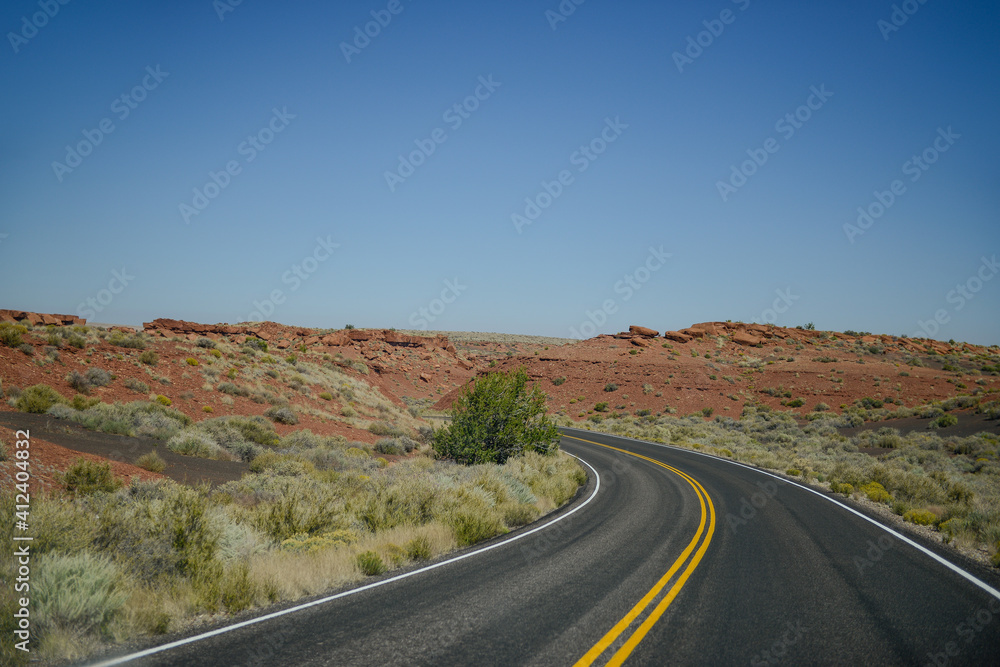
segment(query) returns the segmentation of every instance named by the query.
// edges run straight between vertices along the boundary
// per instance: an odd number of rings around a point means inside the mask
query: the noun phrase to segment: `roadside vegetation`
[[[888,410],[881,405],[867,409],[858,405],[839,416],[825,411],[810,413],[809,422],[800,427],[793,412],[771,410],[765,406],[747,406],[739,420],[721,415],[706,423],[702,413],[680,417],[666,415],[639,417],[615,414],[596,423],[592,420],[578,425],[590,429],[693,449],[785,474],[847,496],[882,504],[904,521],[937,529],[943,541],[964,549],[985,552],[997,568],[1000,562],[1000,438],[987,432],[961,438],[941,432],[943,416],[947,425],[955,423],[954,408],[972,408],[991,419],[1000,418],[1000,401],[968,397],[960,397],[915,409]],[[929,429],[903,435],[892,427],[874,428],[849,437],[838,432],[838,428],[882,420],[891,416],[922,416],[929,419]]]
[[[367,430],[381,437],[375,445],[299,430],[279,436],[273,424],[284,416],[206,418],[199,422],[157,401],[74,404],[43,384],[19,393],[20,407],[78,422],[97,431],[157,437],[176,453],[249,462],[249,472],[236,482],[193,488],[168,480],[120,482],[112,476],[110,466],[80,459],[59,478],[61,489],[31,495],[31,606],[32,658],[79,660],[105,644],[181,630],[213,614],[228,613],[319,593],[433,558],[500,535],[527,524],[571,499],[587,478],[574,459],[556,450],[553,426],[544,418],[544,397],[526,389],[522,374],[493,378],[479,388],[514,388],[508,400],[480,402],[473,412],[456,411],[456,422],[486,416],[505,437],[500,441],[459,428],[440,441],[459,443],[459,437],[478,437],[488,456],[462,456],[463,464],[438,455],[430,443],[439,443],[430,428],[416,429],[387,420],[373,421]],[[8,665],[25,658],[11,647],[17,603],[12,582],[17,573],[12,541],[0,542],[0,661]],[[0,491],[0,511],[13,516],[16,504],[11,489]],[[162,469],[163,460],[152,453],[139,463],[148,470]],[[463,440],[457,452],[472,453],[476,448]]]

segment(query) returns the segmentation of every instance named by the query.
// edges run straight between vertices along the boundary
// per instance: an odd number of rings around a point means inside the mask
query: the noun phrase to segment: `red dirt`
[[[45,382],[69,399],[77,393],[65,380],[69,371],[100,367],[117,376],[109,386],[90,391],[103,402],[147,400],[150,395],[125,388],[126,377],[147,383],[151,393],[170,397],[173,407],[197,420],[224,415],[262,415],[269,406],[235,395],[230,406],[216,387],[227,378],[224,372],[208,386],[201,370],[218,362],[224,369],[250,361],[238,349],[217,359],[194,343],[201,337],[238,344],[253,336],[267,341],[271,355],[282,358],[290,354],[319,365],[334,363],[349,375],[372,386],[388,400],[401,407],[416,399],[447,409],[463,386],[480,373],[523,366],[549,396],[550,411],[578,419],[589,416],[598,402],[608,402],[608,412],[669,411],[687,415],[710,407],[715,415],[738,417],[747,401],[785,410],[782,401],[800,397],[805,404],[795,410],[803,415],[824,401],[834,413],[864,397],[914,406],[957,395],[1000,390],[1000,377],[977,373],[984,360],[996,366],[1000,348],[881,336],[852,337],[844,334],[725,322],[704,323],[660,336],[652,328],[632,327],[630,332],[562,345],[547,345],[530,339],[484,334],[484,339],[453,343],[443,336],[412,336],[389,330],[318,331],[269,322],[237,326],[158,320],[145,324],[149,348],[159,355],[159,363],[151,368],[138,362],[142,350],[112,346],[107,340],[89,341],[83,350],[61,346],[58,361],[45,361],[47,332],[40,327],[22,336],[35,353],[30,357],[19,350],[0,346],[0,377],[4,391]],[[340,417],[347,399],[322,400],[318,394],[337,388],[310,384],[311,395],[289,390],[285,381],[264,376],[252,381],[287,397],[301,420],[296,426],[276,424],[279,434],[306,428],[318,433],[373,443],[378,437]],[[375,409],[353,404],[362,425],[382,418]],[[66,454],[41,453],[57,466],[66,462]],[[322,410],[331,417],[309,416],[302,408]],[[352,361],[366,364],[368,375],[350,367]],[[959,370],[943,371],[944,361],[958,365]],[[198,367],[185,364],[189,356],[198,360]],[[609,382],[618,385],[615,391],[603,390]],[[916,356],[924,366],[906,363]],[[156,381],[159,375],[169,379],[169,385]],[[553,380],[567,378],[558,387]]]
[[[973,374],[941,370],[941,355],[998,355],[999,349],[881,336],[855,337],[837,333],[820,332],[719,322],[696,325],[680,333],[697,336],[684,342],[628,333],[598,337],[572,345],[500,359],[496,369],[507,370],[523,365],[549,396],[550,410],[578,418],[592,410],[597,402],[608,402],[608,412],[617,410],[632,413],[646,408],[656,414],[671,406],[681,415],[712,408],[714,415],[739,416],[747,399],[783,410],[782,401],[801,397],[805,404],[795,411],[805,414],[824,401],[834,413],[862,398],[901,400],[908,407],[982,390],[988,392],[1000,391],[1000,377],[983,375],[984,386],[976,385],[980,363],[967,363]],[[459,387],[442,398],[435,406],[445,410],[460,393]],[[861,352],[854,345],[856,339],[885,351],[877,353]],[[918,356],[926,366],[912,368],[906,361]],[[758,344],[750,345],[734,342],[749,337]],[[791,398],[776,393],[779,387],[791,393]],[[559,387],[552,382],[561,376],[567,379]],[[604,390],[606,383],[617,384],[617,390]],[[765,393],[764,389],[775,389],[775,397]]]
[[[124,462],[110,460],[101,456],[71,450],[33,435],[29,440],[30,444],[29,470],[30,476],[29,488],[32,493],[60,488],[58,477],[59,473],[64,472],[80,458],[99,463],[109,462],[114,476],[128,485],[134,475],[143,480],[158,479],[164,476]],[[14,476],[16,472],[15,443],[18,439],[15,430],[0,424],[0,440],[5,441],[9,460],[0,463],[0,484],[7,489],[13,488]]]

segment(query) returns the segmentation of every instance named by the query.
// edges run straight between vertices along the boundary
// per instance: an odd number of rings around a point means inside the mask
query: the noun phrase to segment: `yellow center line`
[[[646,460],[677,474],[690,484],[698,497],[702,514],[698,529],[690,542],[668,571],[630,611],[576,663],[575,667],[585,667],[593,664],[608,647],[618,639],[659,594],[688,559],[700,539],[706,536],[694,557],[670,590],[648,616],[611,658],[607,665],[621,665],[671,604],[701,560],[712,538],[715,528],[715,509],[710,497],[699,482],[679,469],[646,456],[615,447],[577,437],[564,435],[564,437],[585,442]],[[705,533],[706,521],[709,526]]]

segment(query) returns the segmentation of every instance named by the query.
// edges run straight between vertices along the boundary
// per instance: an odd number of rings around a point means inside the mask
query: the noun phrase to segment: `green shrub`
[[[713,415],[714,409],[710,407],[706,407],[701,410],[701,415],[705,418],[709,418]]]
[[[70,386],[70,387],[79,392],[85,394],[89,393],[91,386],[83,373],[74,370],[69,372],[65,379]]]
[[[141,381],[134,378],[124,378],[123,385],[127,388],[138,393],[145,394],[149,393],[149,385]]]
[[[560,386],[566,382],[566,377],[562,376],[563,377],[558,377],[554,379],[552,381],[555,386]]]
[[[791,476],[800,476],[802,473],[802,471],[798,469],[794,468],[790,468],[786,470],[786,474],[790,475]]]
[[[215,349],[216,345],[215,341],[205,337],[199,337],[196,341],[196,346],[200,348]]]
[[[202,431],[194,429],[188,429],[174,436],[167,441],[168,449],[182,455],[215,459],[224,458],[223,450],[215,440],[208,434]]]
[[[617,390],[618,389],[618,385],[614,383],[607,383],[604,388],[605,393],[606,392],[613,392]]]
[[[853,485],[846,483],[831,482],[830,487],[831,491],[836,493],[840,493],[846,496],[852,495],[854,491]]]
[[[387,568],[382,559],[378,554],[373,551],[366,551],[356,555],[356,562],[362,573],[368,576],[376,576],[385,572]]]
[[[950,414],[944,414],[931,421],[928,427],[933,429],[944,428],[957,425],[958,421],[957,416]]]
[[[546,415],[546,396],[536,384],[529,391],[527,373],[523,367],[510,373],[494,372],[473,381],[471,388],[467,386],[453,405],[451,424],[435,432],[434,449],[439,455],[465,464],[490,462],[502,464],[509,458],[527,451],[536,451],[545,455],[556,451],[559,435],[555,426]]]
[[[229,613],[237,613],[253,606],[262,593],[261,587],[251,575],[249,564],[244,561],[236,563],[225,569],[220,585],[220,600],[222,604]]]
[[[397,427],[385,422],[376,421],[370,424],[367,430],[374,435],[394,437],[404,435],[403,431]]]
[[[161,394],[156,396],[155,401],[161,405],[167,407],[171,407],[172,403],[171,399]]]
[[[42,414],[46,413],[53,405],[65,403],[65,399],[56,391],[44,383],[30,386],[23,390],[16,400],[15,405],[16,409],[23,412]]]
[[[89,495],[101,492],[111,493],[121,487],[121,482],[114,477],[109,462],[98,463],[82,458],[78,458],[61,477],[62,484],[71,495]]]
[[[882,408],[884,404],[882,400],[869,397],[864,397],[864,398],[856,400],[855,403],[857,406],[867,409],[877,409]]]
[[[83,552],[72,554],[44,554],[38,558],[37,572],[31,581],[33,616],[40,632],[56,629],[84,634],[108,635],[109,624],[125,603],[128,595],[118,587],[118,571],[114,563],[104,557]]]
[[[155,351],[151,350],[147,350],[140,354],[139,358],[140,362],[146,365],[155,366],[158,362],[158,355]]]
[[[76,394],[70,403],[70,405],[74,410],[81,411],[86,410],[100,403],[100,399],[95,397],[87,397],[81,394]]]
[[[289,425],[298,424],[299,420],[294,411],[287,407],[273,407],[265,411],[265,415],[274,422]]]
[[[28,330],[26,326],[13,324],[6,322],[0,322],[0,343],[11,348],[19,348],[23,343],[22,335],[26,334]]]
[[[318,396],[322,399],[328,401],[332,400],[333,399],[333,395],[329,392],[321,392]]]
[[[165,440],[171,437],[184,427],[190,424],[192,420],[184,414],[155,402],[141,401],[134,401],[124,404],[97,403],[84,411],[78,412],[64,409],[58,405],[53,406],[48,412],[59,418],[69,419],[79,423],[86,428],[103,432],[127,435],[143,435]]]
[[[86,343],[86,339],[81,335],[77,333],[74,333],[69,335],[66,339],[67,344],[75,348],[79,349],[83,349]]]
[[[165,504],[164,521],[167,533],[171,540],[174,551],[179,557],[175,568],[182,574],[197,576],[202,573],[215,574],[215,560],[219,539],[218,529],[214,524],[208,511],[209,505],[203,489],[198,490],[177,486],[169,503]]]
[[[245,340],[244,345],[253,349],[266,352],[268,349],[268,344],[263,340],[259,338],[253,337],[249,337]]]
[[[609,408],[609,404],[606,402],[600,402],[595,405],[594,410],[598,412],[606,412]]]
[[[314,553],[332,547],[340,545],[350,545],[357,541],[357,535],[351,531],[342,529],[311,536],[300,534],[281,541],[280,548],[284,551],[289,551],[295,553]]]
[[[880,503],[889,503],[893,499],[883,486],[883,485],[875,481],[863,485],[858,489],[862,492],[865,493],[869,500]]]
[[[374,451],[381,454],[396,455],[400,455],[404,453],[404,449],[395,439],[389,438],[382,438],[374,445]]]
[[[797,398],[790,400],[785,403],[786,407],[797,408],[803,406],[805,402],[802,398]]]
[[[114,377],[110,372],[100,368],[90,368],[86,371],[85,376],[87,381],[91,386],[98,387],[106,386],[111,383]]]
[[[498,535],[507,532],[499,517],[493,512],[476,511],[463,509],[455,512],[449,517],[449,522],[453,530],[457,543],[461,546],[470,546]]]
[[[137,459],[135,465],[149,471],[159,473],[165,469],[167,463],[155,452],[150,452]]]
[[[109,336],[108,341],[111,345],[119,347],[134,349],[145,349],[146,343],[141,334],[137,334],[129,335],[124,332],[116,330]]]
[[[820,402],[812,409],[816,412],[822,412],[830,410],[830,406],[824,402]]]
[[[431,556],[431,549],[429,539],[424,536],[420,536],[412,539],[405,545],[404,549],[407,557],[411,560],[428,560]]]
[[[933,513],[927,510],[919,509],[914,509],[904,512],[903,517],[904,521],[910,522],[919,525],[933,525],[937,520],[937,516]]]
[[[251,392],[247,389],[229,382],[222,382],[217,387],[217,391],[230,395],[244,397],[248,397]]]

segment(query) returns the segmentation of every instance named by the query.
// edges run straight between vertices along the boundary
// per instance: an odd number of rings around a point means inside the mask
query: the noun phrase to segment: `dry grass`
[[[391,570],[412,562],[409,558],[399,561],[403,546],[417,538],[426,538],[430,545],[431,558],[452,551],[457,544],[450,528],[442,523],[436,522],[421,526],[400,526],[376,535],[366,537],[352,545],[344,545],[309,553],[300,553],[278,550],[269,552],[254,559],[251,568],[254,578],[265,580],[270,579],[276,582],[277,596],[279,600],[292,600],[348,585],[362,580],[366,576],[357,568],[356,555],[366,551],[373,551],[380,555],[383,561]]]

